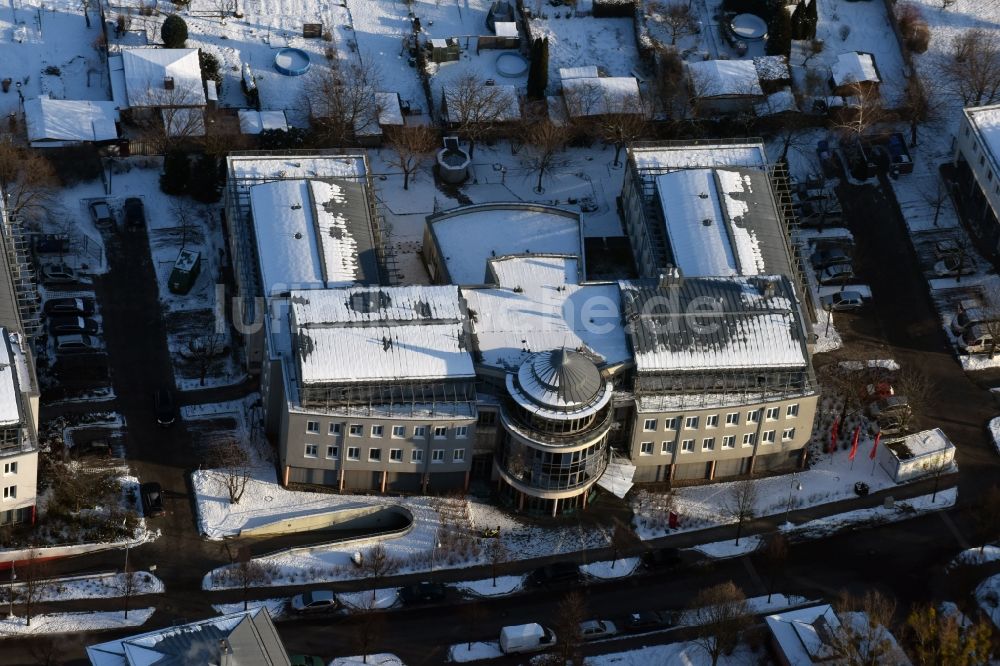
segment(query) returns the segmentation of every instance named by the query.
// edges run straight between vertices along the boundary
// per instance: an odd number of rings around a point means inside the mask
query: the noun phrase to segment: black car
[[[129,197],[124,202],[124,220],[126,229],[133,229],[145,226],[144,205],[141,199],[134,197]]]
[[[399,592],[399,597],[403,604],[408,605],[420,603],[428,603],[441,601],[445,599],[446,593],[446,588],[443,584],[428,582],[422,582],[401,588]]]
[[[643,630],[667,627],[673,625],[671,613],[664,611],[643,611],[630,614],[627,624],[628,630]]]
[[[95,308],[95,302],[93,298],[83,297],[78,297],[74,298],[56,298],[45,301],[43,308],[45,314],[50,316],[55,315],[65,315],[90,316],[94,314]]]
[[[54,316],[49,319],[49,331],[51,335],[56,336],[74,333],[85,333],[91,335],[96,335],[99,331],[99,325],[94,319],[77,316]]]
[[[653,569],[664,568],[674,568],[681,564],[681,558],[678,550],[674,548],[663,548],[650,551],[643,554],[641,558],[643,565],[647,568]]]
[[[143,512],[146,517],[155,517],[164,515],[165,511],[163,506],[162,489],[159,483],[155,482],[148,482],[140,485],[140,493]]]
[[[536,570],[531,574],[530,579],[531,584],[538,586],[544,586],[581,581],[581,576],[578,565],[570,562],[557,562],[540,568]]]
[[[161,427],[167,427],[173,424],[176,419],[176,408],[172,393],[168,388],[163,388],[156,391],[154,395],[154,409],[157,422]]]

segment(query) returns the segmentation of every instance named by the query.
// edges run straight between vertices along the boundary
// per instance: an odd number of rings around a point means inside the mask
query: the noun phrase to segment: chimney
[[[219,640],[219,666],[231,666],[233,663],[233,651],[227,638],[223,638]]]
[[[668,265],[665,272],[659,275],[658,287],[662,289],[678,287],[682,284],[683,280],[682,274],[679,268],[673,265]]]
[[[171,76],[164,76],[164,90],[174,90],[174,78]]]

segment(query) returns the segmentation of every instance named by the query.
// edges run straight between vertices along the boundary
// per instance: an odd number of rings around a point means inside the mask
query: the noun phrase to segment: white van
[[[502,627],[500,635],[500,648],[506,654],[540,651],[554,646],[556,642],[556,636],[552,631],[537,623]]]
[[[970,354],[985,353],[994,351],[994,341],[991,333],[982,324],[975,324],[966,330],[958,342],[959,347],[963,353]]]

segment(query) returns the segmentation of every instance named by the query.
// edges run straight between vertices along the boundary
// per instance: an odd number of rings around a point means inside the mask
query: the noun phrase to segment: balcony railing
[[[610,428],[612,420],[612,409],[606,409],[604,417],[593,422],[585,429],[567,433],[558,433],[542,431],[529,424],[525,423],[516,416],[517,410],[512,408],[509,401],[503,401],[500,406],[501,420],[506,428],[524,438],[544,445],[561,446],[572,446],[584,440],[591,440],[607,432]]]

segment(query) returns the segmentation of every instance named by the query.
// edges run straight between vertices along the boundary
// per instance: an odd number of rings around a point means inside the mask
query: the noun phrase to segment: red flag
[[[859,440],[860,430],[860,425],[858,425],[855,430],[853,437],[852,446],[850,450],[849,456],[849,460],[853,461],[856,455]]]
[[[838,438],[839,430],[839,416],[834,418],[835,419],[832,425],[831,432],[831,437],[830,444],[828,450],[829,453],[833,453],[836,449],[836,443]]]
[[[880,430],[876,435],[873,444],[872,448],[870,452],[869,457],[871,460],[875,460],[876,454],[881,435]]]

